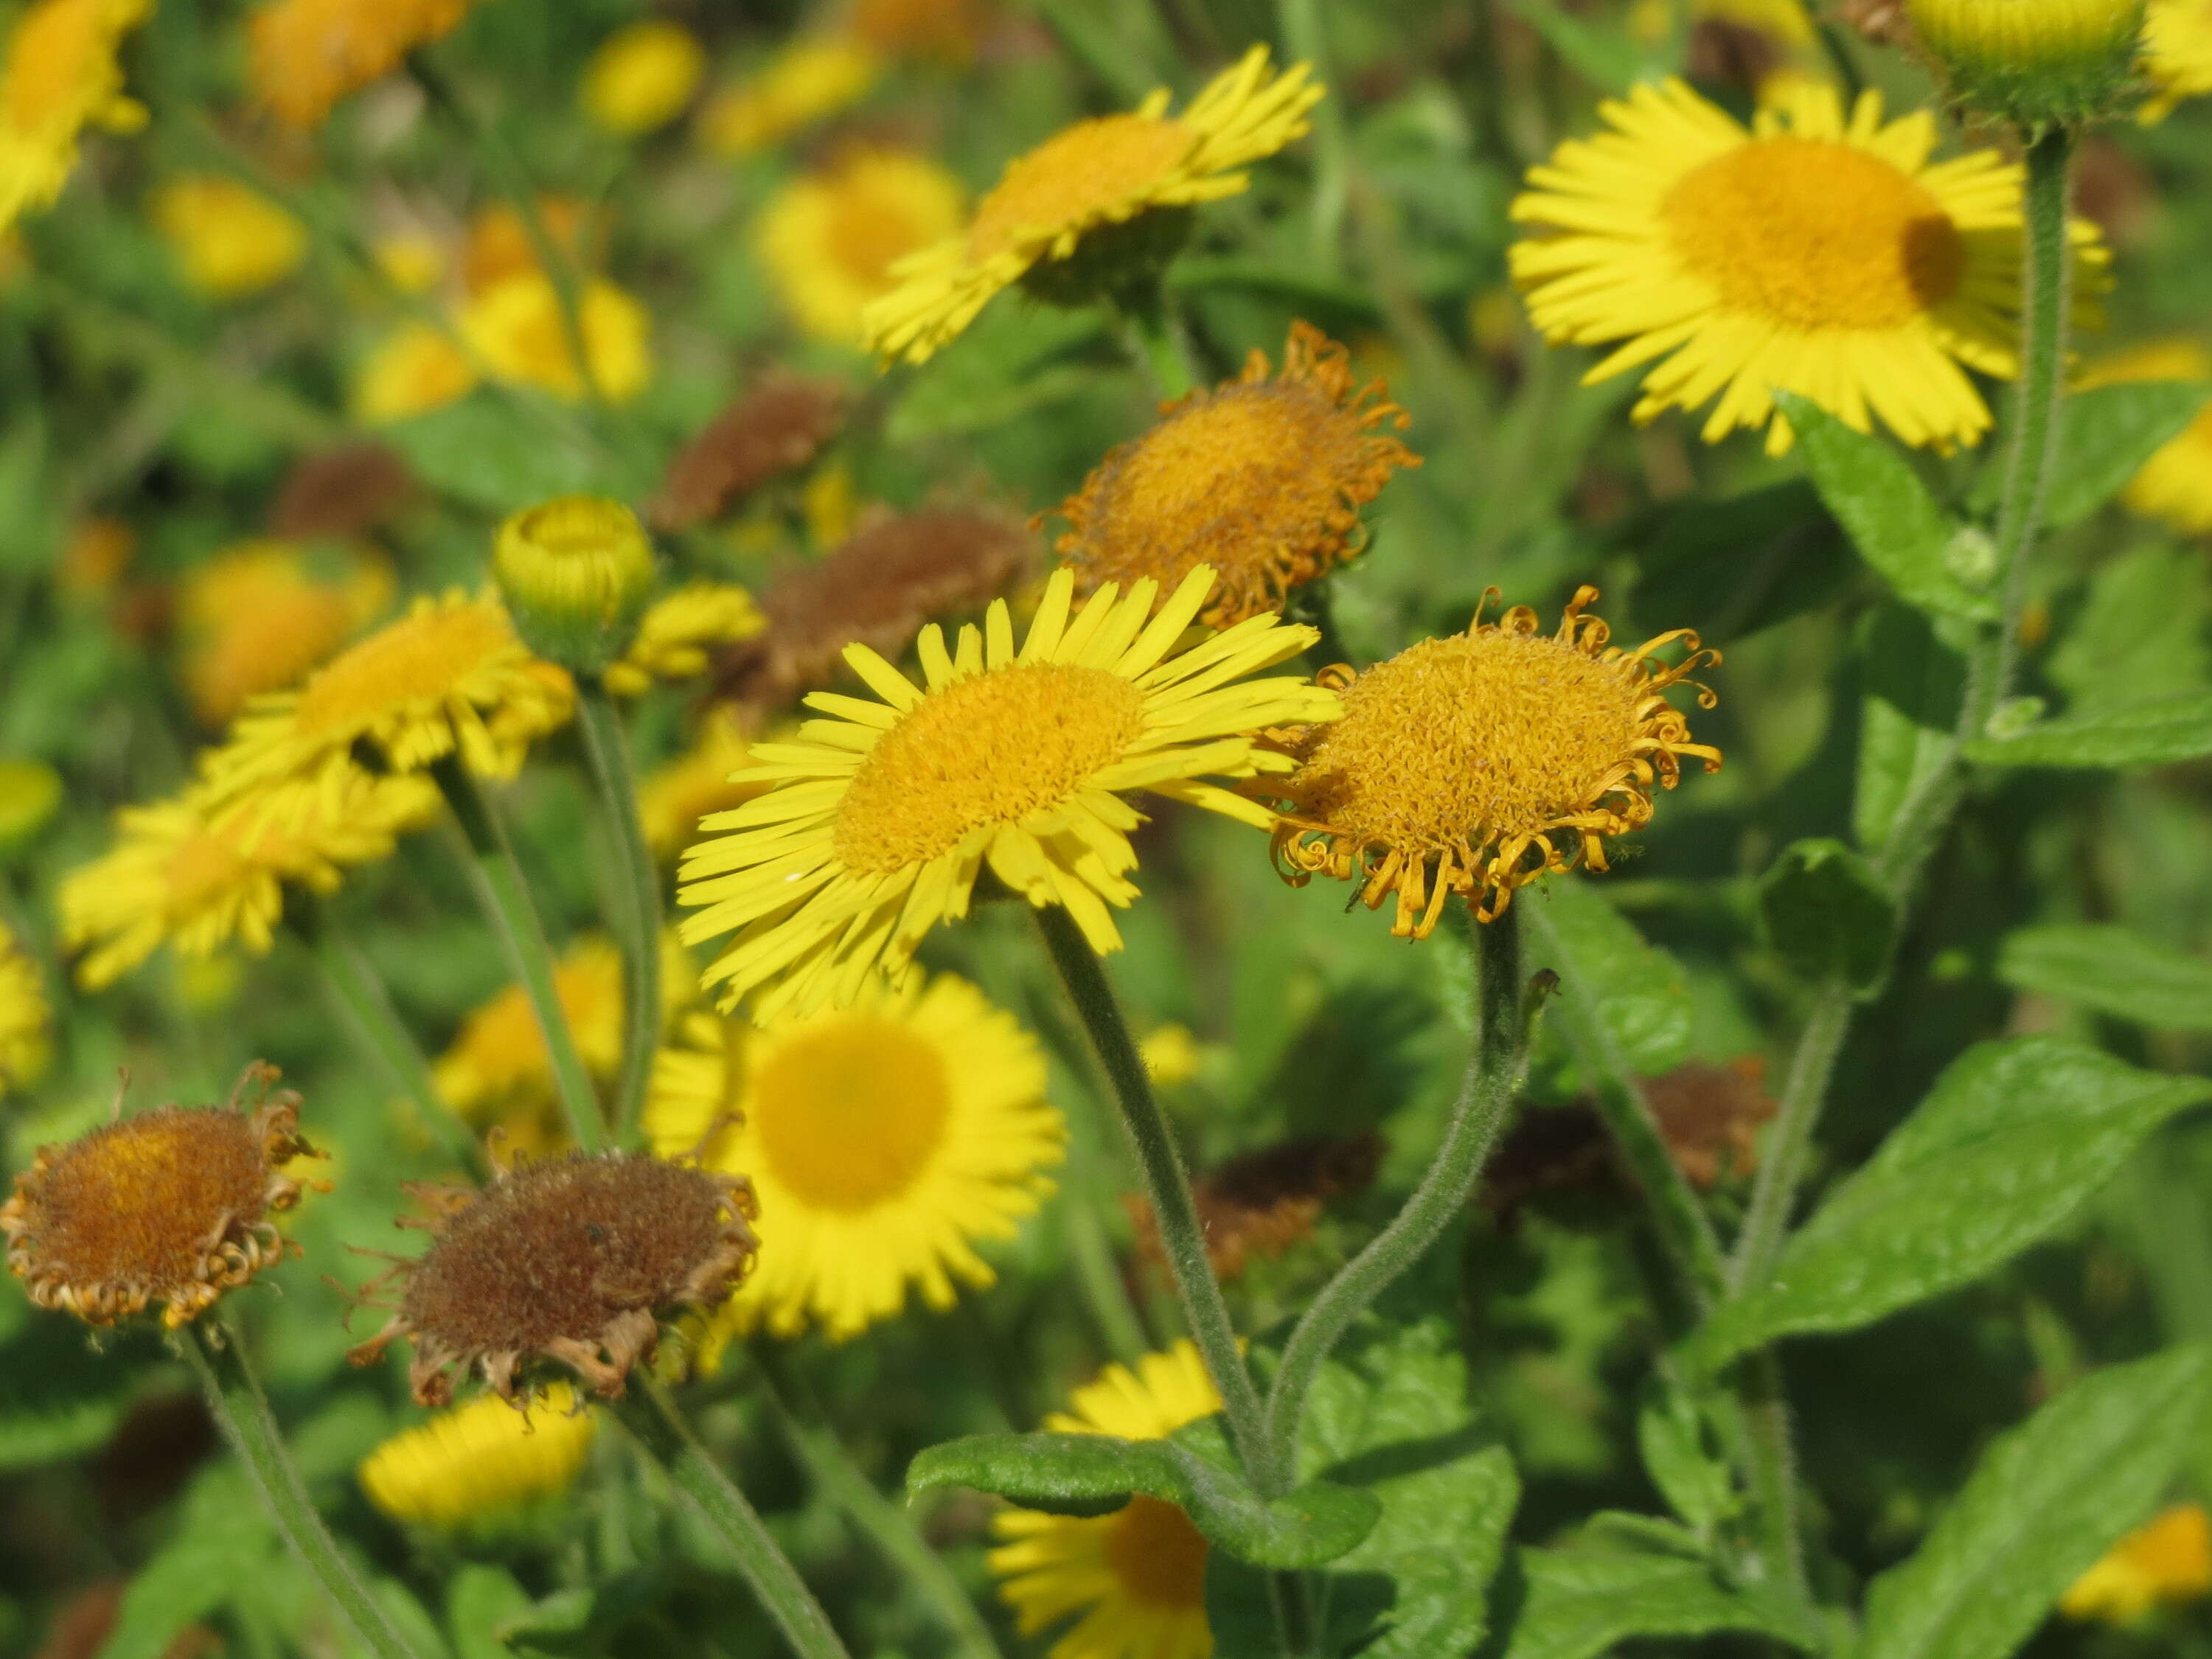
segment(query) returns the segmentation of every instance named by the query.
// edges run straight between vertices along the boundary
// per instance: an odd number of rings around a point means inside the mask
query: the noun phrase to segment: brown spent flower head
[[[296,1247],[281,1237],[268,1218],[298,1203],[301,1185],[280,1171],[293,1158],[314,1153],[298,1132],[299,1095],[290,1090],[270,1093],[278,1068],[258,1061],[247,1068],[227,1107],[187,1108],[173,1104],[112,1122],[65,1145],[41,1146],[0,1212],[8,1266],[39,1306],[70,1312],[94,1326],[110,1327],[160,1301],[162,1325],[173,1330]]]
[[[855,642],[889,656],[902,653],[922,624],[931,619],[980,609],[1015,586],[1035,564],[1035,541],[1019,520],[988,507],[940,504],[873,518],[823,560],[786,571],[760,597],[769,628],[724,655],[716,674],[717,697],[764,708],[788,703],[804,691],[829,686],[844,672],[844,647]]]
[[[369,440],[343,442],[301,458],[286,477],[269,512],[269,534],[285,540],[330,539],[351,540],[366,536],[405,507],[415,495],[416,482],[403,456],[387,446]]]
[[[746,1276],[757,1249],[753,1191],[745,1179],[633,1152],[571,1155],[507,1167],[484,1188],[425,1186],[410,1188],[431,1213],[398,1223],[431,1232],[430,1249],[362,1289],[362,1302],[393,1275],[405,1280],[396,1310],[383,1330],[349,1356],[356,1365],[374,1363],[396,1337],[406,1336],[416,1346],[409,1378],[416,1401],[429,1407],[450,1402],[453,1368],[476,1371],[504,1398],[516,1400],[520,1371],[533,1358],[562,1363],[605,1398],[620,1398],[630,1371],[657,1344],[657,1310],[717,1307]]]
[[[774,478],[807,468],[842,427],[846,390],[835,381],[777,373],[728,406],[675,455],[664,475],[660,494],[647,511],[651,523],[662,531],[678,531],[712,520]]]
[[[1514,890],[1547,872],[1607,868],[1604,839],[1642,827],[1652,817],[1652,786],[1674,788],[1685,755],[1719,768],[1719,750],[1692,742],[1686,716],[1664,696],[1678,683],[1696,687],[1700,707],[1712,707],[1714,694],[1686,676],[1720,658],[1686,629],[1665,632],[1632,651],[1607,647],[1607,624],[1581,613],[1599,594],[1585,585],[1567,605],[1556,634],[1539,635],[1534,611],[1516,605],[1491,624],[1480,614],[1498,595],[1489,589],[1467,634],[1424,641],[1363,672],[1332,667],[1316,681],[1342,694],[1342,718],[1290,734],[1286,744],[1301,764],[1286,778],[1253,787],[1280,806],[1272,850],[1286,880],[1301,886],[1316,873],[1364,883],[1359,897],[1372,910],[1395,893],[1395,936],[1426,938],[1451,893],[1464,894],[1486,923],[1504,911]],[[1686,651],[1672,667],[1653,659],[1655,651],[1679,639]]]
[[[1164,420],[1144,435],[1115,448],[1057,512],[1071,525],[1054,546],[1086,593],[1109,580],[1124,585],[1151,576],[1168,593],[1199,563],[1214,566],[1219,578],[1200,620],[1217,629],[1283,605],[1289,589],[1328,574],[1364,546],[1359,509],[1378,494],[1395,469],[1419,465],[1419,458],[1378,427],[1406,428],[1409,419],[1379,379],[1360,387],[1352,376],[1347,349],[1299,320],[1292,324],[1279,374],[1255,349],[1239,378],[1161,406]]]
[[[1765,1060],[1759,1055],[1745,1055],[1723,1065],[1688,1062],[1661,1076],[1641,1079],[1644,1095],[1676,1164],[1693,1185],[1708,1191],[1725,1177],[1741,1177],[1757,1168],[1757,1130],[1777,1114],[1778,1107],[1765,1086]]]
[[[1277,1259],[1311,1234],[1328,1199],[1358,1194],[1372,1184],[1385,1146],[1381,1135],[1371,1128],[1352,1136],[1301,1136],[1237,1156],[1193,1182],[1193,1194],[1210,1262],[1224,1280],[1240,1277],[1252,1259]],[[1125,1194],[1124,1201],[1135,1231],[1139,1258],[1164,1266],[1165,1258],[1152,1208],[1140,1195]]]

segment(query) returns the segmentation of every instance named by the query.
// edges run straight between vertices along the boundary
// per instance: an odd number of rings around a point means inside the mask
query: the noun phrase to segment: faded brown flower
[[[403,457],[386,445],[366,441],[342,443],[301,458],[286,477],[269,512],[269,534],[289,541],[320,538],[346,540],[365,536],[407,507],[415,492],[415,480]]]
[[[659,495],[647,512],[656,528],[675,532],[712,520],[772,479],[807,467],[842,428],[846,400],[845,388],[831,380],[774,374],[727,407],[678,452],[666,469]]]
[[[1193,1193],[1210,1261],[1224,1279],[1238,1278],[1254,1259],[1276,1260],[1311,1234],[1328,1200],[1364,1192],[1373,1182],[1385,1144],[1372,1129],[1348,1137],[1310,1136],[1296,1138],[1234,1158],[1193,1182]],[[1152,1207],[1138,1194],[1123,1199],[1136,1231],[1139,1257],[1158,1264],[1165,1261]]]

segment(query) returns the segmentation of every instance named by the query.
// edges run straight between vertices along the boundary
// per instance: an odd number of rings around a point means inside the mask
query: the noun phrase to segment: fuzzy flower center
[[[1588,808],[1637,752],[1639,687],[1632,670],[1606,665],[1549,636],[1492,633],[1427,641],[1362,673],[1343,694],[1344,716],[1324,731],[1298,781],[1305,812],[1358,842],[1411,850],[1480,843],[1486,833],[1534,836]]]
[[[750,1112],[766,1169],[809,1207],[844,1214],[863,1213],[897,1198],[911,1188],[940,1148],[951,1111],[950,1082],[939,1052],[906,1027],[878,1016],[850,1013],[780,1047],[753,1074]]]
[[[1777,135],[1740,146],[1688,173],[1669,192],[1661,210],[1675,249],[1693,273],[1714,284],[1725,307],[1790,327],[1880,329],[1901,325],[1926,313],[1956,293],[1966,262],[1961,235],[1929,191],[1891,162],[1843,143]]]
[[[1145,1607],[1196,1610],[1204,1607],[1207,1543],[1179,1506],[1139,1494],[1111,1517],[1103,1534],[1103,1551],[1107,1565],[1130,1601]]]
[[[1079,122],[1011,163],[1001,180],[980,204],[969,235],[969,257],[981,262],[1014,246],[1024,234],[1085,225],[1140,198],[1171,174],[1199,142],[1199,135],[1172,118],[1121,113]]]
[[[339,656],[312,679],[300,697],[296,717],[301,732],[309,736],[356,728],[398,708],[449,697],[462,681],[514,642],[503,616],[487,605],[472,604],[422,612],[394,623]]]
[[[923,863],[952,849],[976,830],[1013,823],[1064,801],[1097,773],[1121,757],[1144,726],[1144,696],[1133,683],[1103,669],[1073,665],[1017,663],[960,681],[927,696],[881,737],[858,769],[840,807],[834,833],[836,854],[852,870],[884,873]]]

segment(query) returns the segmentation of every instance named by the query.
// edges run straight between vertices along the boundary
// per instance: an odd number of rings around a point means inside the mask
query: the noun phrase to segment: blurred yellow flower
[[[727,811],[753,798],[769,786],[764,783],[732,783],[729,777],[749,764],[750,744],[738,720],[724,707],[708,710],[690,749],[647,775],[640,785],[640,814],[648,846],[664,862],[673,862],[686,845],[698,836],[700,821],[709,814]]]
[[[393,583],[389,568],[375,556],[350,553],[339,568],[323,576],[301,548],[289,542],[259,539],[234,544],[190,571],[179,585],[177,619],[182,642],[182,676],[196,714],[205,726],[220,727],[238,714],[252,696],[287,688],[334,653],[390,603]]]
[[[950,64],[963,64],[971,59],[989,22],[987,0],[856,0],[848,15],[848,27],[854,37],[885,56],[929,58]]]
[[[427,322],[411,321],[402,324],[376,345],[359,368],[351,397],[356,416],[365,423],[376,424],[403,420],[442,408],[466,396],[478,384],[479,374],[465,351],[446,332]]]
[[[453,1109],[476,1122],[519,1104],[527,1105],[553,1098],[553,1080],[544,1041],[531,1004],[519,983],[504,987],[468,1015],[453,1040],[433,1066],[439,1093]],[[623,1006],[622,954],[611,942],[589,935],[571,945],[554,969],[556,995],[581,1060],[592,1077],[602,1081],[614,1075],[623,1053]]]
[[[556,289],[549,277],[535,270],[503,279],[466,304],[458,319],[462,336],[495,377],[539,387],[568,401],[580,400],[586,391],[571,347]],[[647,313],[632,296],[604,278],[587,278],[579,299],[579,322],[593,381],[610,402],[623,403],[644,389],[652,371]]]
[[[125,94],[117,52],[122,38],[152,10],[152,0],[35,0],[15,17],[0,66],[0,232],[25,211],[46,206],[58,197],[77,159],[80,136],[87,125],[132,132],[145,124],[146,110]]]
[[[502,199],[489,203],[471,216],[462,255],[462,284],[469,295],[481,295],[510,277],[541,270],[537,246],[523,216],[513,203]],[[580,199],[557,192],[539,192],[533,204],[540,229],[555,248],[580,269],[596,263],[599,218]]]
[[[580,92],[585,115],[601,130],[618,137],[636,137],[659,129],[680,114],[696,94],[705,70],[705,53],[697,38],[682,26],[663,18],[647,18],[618,29],[599,46],[586,64]]]
[[[2169,337],[2112,355],[2086,369],[2076,380],[2076,390],[2129,382],[2159,381],[2206,383],[2206,404],[2182,431],[2154,452],[2124,487],[2120,500],[2130,512],[2166,522],[2182,533],[2197,535],[2212,532],[2212,351],[2193,338]]]
[[[1139,1043],[1139,1056],[1148,1075],[1155,1085],[1169,1088],[1188,1081],[1198,1074],[1204,1059],[1203,1050],[1188,1027],[1179,1023],[1171,1023],[1155,1028]]]
[[[295,216],[262,194],[226,176],[192,174],[173,179],[155,191],[149,204],[149,219],[176,255],[188,283],[216,300],[242,297],[267,289],[290,274],[304,259],[307,246],[306,228]]]
[[[786,312],[811,336],[857,349],[862,348],[864,310],[896,285],[889,272],[899,258],[952,234],[960,225],[965,192],[952,174],[923,155],[896,149],[858,149],[786,185],[770,198],[753,222],[752,239],[757,257]]]
[[[2065,1592],[2060,1608],[2069,1618],[2125,1625],[2135,1623],[2158,1606],[2182,1606],[2212,1595],[2212,1518],[2200,1504],[2185,1504],[2173,1505],[2122,1539]]]
[[[2212,94],[2212,0],[2150,0],[2145,15],[2139,70],[2151,82],[2152,93],[2139,110],[2139,118],[2147,125],[2163,119],[2181,100]]]
[[[580,1404],[571,1384],[556,1381],[539,1391],[521,1408],[489,1393],[445,1411],[382,1442],[361,1464],[357,1474],[362,1489],[378,1510],[394,1521],[450,1528],[502,1516],[563,1492],[580,1471],[597,1432],[597,1413]]]
[[[787,46],[760,71],[714,95],[701,115],[701,136],[710,150],[730,156],[760,150],[858,102],[872,88],[880,69],[876,55],[853,40],[827,35],[797,40]]]
[[[37,1085],[51,1061],[51,1014],[40,969],[5,924],[0,922],[0,1102]]]
[[[380,237],[372,244],[370,252],[379,271],[395,290],[410,295],[428,293],[445,279],[448,256],[443,242],[426,231],[407,230]]]
[[[397,69],[408,52],[450,32],[465,15],[474,0],[272,0],[248,17],[249,75],[256,98],[289,128],[309,131],[322,125],[337,101]]]
[[[740,641],[760,634],[768,623],[744,587],[699,580],[653,603],[645,613],[623,659],[610,667],[604,677],[607,690],[619,696],[641,696],[656,679],[668,681],[693,678],[706,672],[710,647]]]
[[[59,805],[64,790],[61,778],[53,767],[42,761],[29,759],[0,759],[0,855],[28,842],[52,820]]]

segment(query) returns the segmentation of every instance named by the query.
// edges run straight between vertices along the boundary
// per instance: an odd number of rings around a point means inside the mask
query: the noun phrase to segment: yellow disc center
[[[1078,123],[1012,162],[1001,179],[980,204],[969,235],[969,258],[981,262],[1015,246],[1024,235],[1086,227],[1125,209],[1173,175],[1200,141],[1199,135],[1174,119],[1121,113]]]
[[[907,1027],[875,1013],[854,1012],[830,1015],[779,1044],[753,1071],[747,1111],[766,1172],[809,1208],[848,1214],[865,1212],[902,1196],[927,1168],[943,1143],[951,1109],[951,1082],[939,1050]]]
[[[441,702],[453,696],[460,683],[513,641],[503,616],[487,605],[470,604],[416,614],[396,622],[345,652],[313,678],[299,699],[297,724],[303,735],[357,729],[391,712],[427,702]]]
[[[1778,135],[1747,143],[1692,171],[1672,188],[1661,210],[1674,249],[1692,271],[1712,283],[1728,308],[1792,328],[1894,328],[1921,316],[1956,294],[1965,264],[1965,244],[1956,227],[1929,190],[1889,161],[1840,143]]]
[[[926,862],[957,847],[974,830],[1015,822],[1063,802],[1104,768],[1119,760],[1143,729],[1144,696],[1133,683],[1101,668],[1060,664],[1014,664],[972,677],[932,693],[881,737],[858,769],[840,807],[834,831],[836,854],[852,870],[884,873]]]
[[[826,241],[832,262],[853,283],[874,294],[889,286],[888,270],[893,262],[921,245],[927,236],[918,232],[912,214],[886,190],[858,190],[848,185],[834,188],[829,210]]]
[[[1108,1567],[1129,1600],[1146,1607],[1195,1610],[1204,1607],[1207,1543],[1179,1506],[1139,1494],[1110,1518],[1102,1546]]]
[[[1121,463],[1096,532],[1103,552],[1152,550],[1170,557],[1179,552],[1226,566],[1272,562],[1286,544],[1299,544],[1326,528],[1346,485],[1331,427],[1349,424],[1355,443],[1358,429],[1332,403],[1304,387],[1272,381],[1231,387],[1197,402],[1155,428]]]

